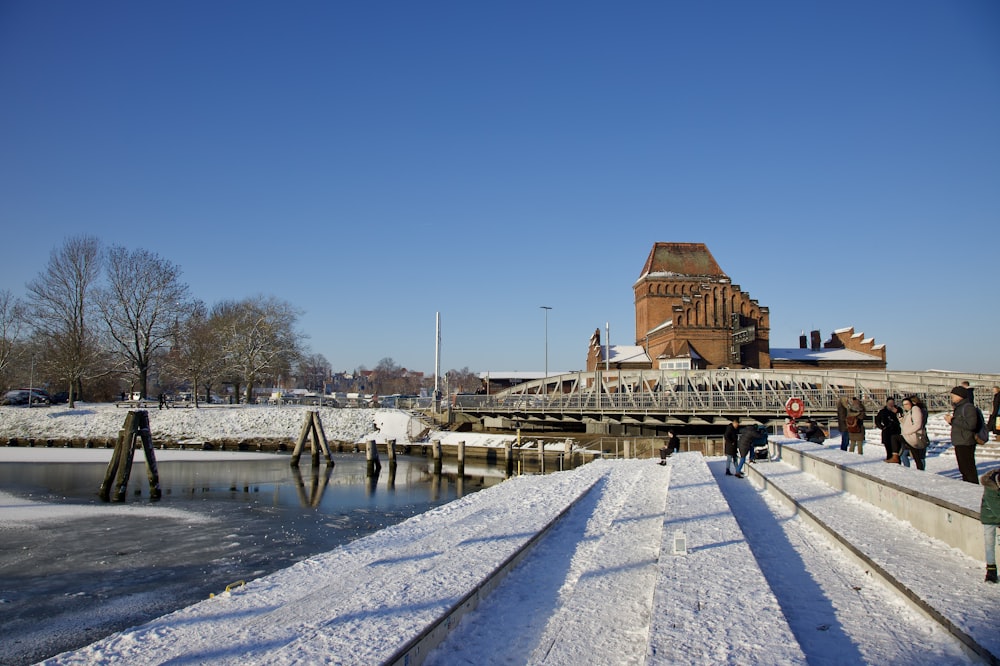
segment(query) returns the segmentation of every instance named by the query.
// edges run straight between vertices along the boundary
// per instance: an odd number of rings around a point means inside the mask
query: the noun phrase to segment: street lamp
[[[33,352],[31,356],[31,361],[29,379],[29,387],[28,408],[32,408],[33,386],[33,372],[35,359],[35,355]]]
[[[548,312],[553,308],[549,306],[538,306],[545,311],[545,378],[543,381],[543,395],[547,394],[548,361],[548,337],[547,330]]]

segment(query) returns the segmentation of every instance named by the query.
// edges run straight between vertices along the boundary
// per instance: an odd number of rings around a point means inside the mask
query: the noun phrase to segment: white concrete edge
[[[591,492],[607,474],[602,474],[583,490],[579,495],[533,536],[492,571],[488,576],[465,595],[440,617],[428,625],[423,631],[400,648],[381,664],[388,666],[417,666],[423,662],[431,651],[441,643],[466,613],[476,609],[481,601],[487,597],[502,582],[503,578],[527,556],[536,544],[579,502]]]
[[[837,546],[844,554],[867,570],[870,575],[885,585],[900,592],[903,599],[910,607],[933,620],[958,639],[964,647],[976,656],[990,664],[1000,666],[1000,656],[994,655],[974,638],[953,623],[950,619],[927,602],[918,594],[907,586],[840,534],[831,528],[820,518],[752,467],[748,478],[756,485],[795,511],[797,515],[808,525],[828,535],[832,543]]]

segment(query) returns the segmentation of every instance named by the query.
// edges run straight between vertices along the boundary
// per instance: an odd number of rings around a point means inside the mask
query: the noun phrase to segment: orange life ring
[[[804,412],[804,405],[802,399],[795,397],[793,397],[788,399],[785,406],[786,413],[793,419],[797,419],[803,416]]]

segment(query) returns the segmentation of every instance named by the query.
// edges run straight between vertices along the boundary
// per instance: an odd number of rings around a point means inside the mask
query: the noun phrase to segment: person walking
[[[984,489],[981,505],[980,516],[983,526],[986,563],[987,565],[985,582],[992,583],[998,583],[996,555],[997,533],[1000,526],[1000,468],[986,472],[979,480]]]
[[[736,466],[737,446],[739,435],[739,428],[740,426],[738,418],[733,418],[730,424],[728,424],[724,433],[724,453],[726,457],[726,475],[734,475],[730,468]]]
[[[1000,386],[994,386],[993,389],[992,408],[989,419],[988,426],[993,433],[994,437],[994,441],[1000,441],[1000,423],[998,423],[998,416],[1000,416]]]
[[[865,427],[866,411],[863,404],[859,398],[856,397],[851,400],[847,413],[847,428],[849,439],[848,451],[853,453],[856,447],[858,455],[863,455],[863,448],[865,437]]]
[[[850,404],[850,399],[844,396],[839,399],[837,407],[837,424],[841,437],[841,442],[840,447],[842,451],[848,451],[849,435],[847,422],[848,412],[848,408]]]
[[[917,396],[911,396],[904,399],[902,404],[904,412],[901,422],[901,435],[893,435],[894,450],[901,451],[900,460],[904,466],[909,467],[909,458],[912,457],[918,470],[925,470],[926,449],[929,444],[929,438],[926,431],[927,413],[926,408]],[[898,443],[901,449],[897,449],[897,443],[897,438],[902,441]]]
[[[968,389],[962,386],[957,386],[951,390],[950,396],[953,406],[953,413],[944,415],[945,420],[951,427],[951,440],[959,470],[964,481],[978,485],[979,481],[976,468],[975,455],[976,442],[975,435],[979,428],[979,412],[970,400],[970,393]]]
[[[753,449],[754,440],[758,437],[757,429],[750,425],[747,425],[740,428],[737,444],[739,459],[734,475],[737,478],[744,478],[742,471],[748,456]]]
[[[879,428],[881,432],[881,439],[886,452],[885,462],[900,463],[899,457],[900,450],[894,448],[893,441],[893,436],[901,434],[900,421],[902,414],[895,404],[894,398],[886,398],[885,406],[876,414],[874,421],[875,426]]]

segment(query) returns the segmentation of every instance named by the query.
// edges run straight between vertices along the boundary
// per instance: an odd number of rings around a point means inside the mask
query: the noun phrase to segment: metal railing
[[[601,414],[607,412],[622,414],[701,414],[724,415],[758,413],[783,414],[787,400],[794,396],[802,399],[806,412],[834,413],[842,396],[859,396],[869,409],[879,408],[887,397],[921,396],[931,411],[943,411],[951,408],[950,389],[966,380],[974,387],[976,403],[986,411],[992,407],[992,386],[1000,384],[1000,375],[933,372],[796,371],[782,370],[723,370],[621,370],[569,373],[524,383],[493,395],[455,395],[449,406],[458,411],[503,413],[534,412],[572,414]]]

